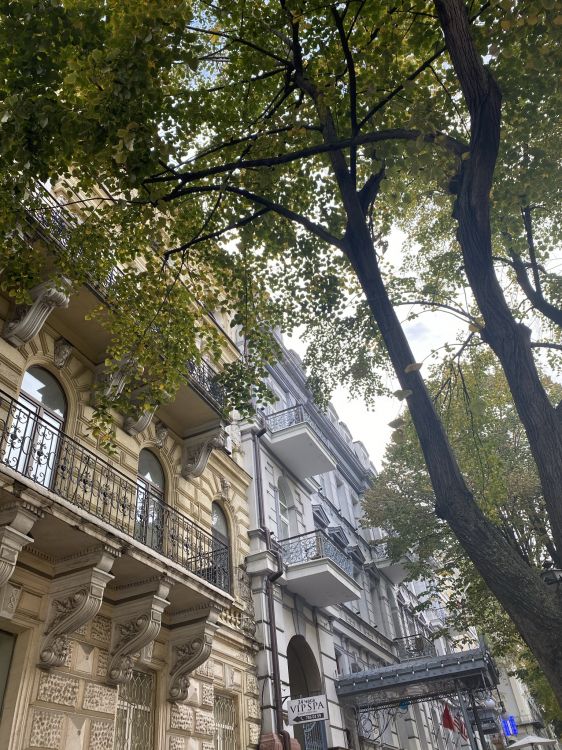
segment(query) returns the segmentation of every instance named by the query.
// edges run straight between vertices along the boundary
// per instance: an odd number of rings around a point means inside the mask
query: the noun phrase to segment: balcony
[[[101,277],[94,267],[86,276],[86,284],[72,296],[68,307],[52,311],[50,318],[60,334],[84,353],[96,364],[103,362],[110,339],[108,330],[97,320],[87,318],[100,302],[107,303],[109,292],[122,276],[122,272],[118,267],[114,267]],[[217,373],[205,362],[188,361],[185,373],[186,387],[180,388],[178,395],[179,402],[163,407],[162,417],[182,437],[216,420],[218,413],[221,417],[226,403],[223,387],[217,382]],[[40,185],[36,185],[28,200],[28,214],[30,225],[43,236],[44,241],[60,251],[68,246],[70,238],[78,223],[76,216]],[[190,416],[186,425],[186,415]]]
[[[165,503],[161,497],[148,492],[114,467],[5,393],[0,390],[0,464],[37,487],[47,490],[62,500],[60,509],[52,508],[52,515],[64,519],[66,507],[77,510],[91,522],[100,521],[98,531],[116,530],[137,547],[172,561],[204,581],[228,592],[230,584],[228,548],[183,514]],[[52,518],[44,522],[43,534],[35,538],[35,548],[51,556],[59,552],[62,544],[68,554],[85,547],[85,539],[66,523],[63,527]]]
[[[297,478],[302,479],[331,471],[336,467],[329,444],[315,424],[312,417],[304,405],[300,404],[265,416],[267,431],[265,437],[266,442],[274,453]]]
[[[408,563],[410,561],[407,555],[404,555],[397,560],[393,560],[390,556],[387,543],[381,542],[376,542],[373,547],[373,554],[377,569],[383,571],[386,577],[395,585],[401,584],[409,575]]]
[[[280,541],[281,555],[287,569],[286,578],[288,590],[301,596],[312,606],[322,607],[357,599],[361,594],[361,588],[353,578],[353,560],[337,546],[324,531],[317,530]]]
[[[398,656],[401,662],[436,656],[436,651],[434,643],[430,641],[427,637],[421,634],[415,634],[413,635],[394,639],[394,643],[396,647]]]

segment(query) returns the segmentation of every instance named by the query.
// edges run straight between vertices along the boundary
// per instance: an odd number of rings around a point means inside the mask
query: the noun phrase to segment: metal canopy
[[[374,669],[370,669],[341,677],[336,683],[336,690],[340,699],[360,710],[394,706],[406,703],[416,703],[434,698],[456,695],[459,689],[465,691],[489,690],[498,684],[499,678],[495,664],[486,648],[478,648],[440,656],[428,656]]]

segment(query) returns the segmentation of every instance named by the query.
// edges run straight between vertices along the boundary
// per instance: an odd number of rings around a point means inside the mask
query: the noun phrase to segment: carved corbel
[[[183,478],[187,479],[191,479],[199,476],[203,473],[212,450],[217,449],[223,449],[226,447],[227,435],[223,425],[219,424],[213,428],[198,435],[184,439],[182,451],[182,466],[181,473]]]
[[[108,398],[117,398],[121,393],[125,385],[128,372],[133,362],[129,358],[125,357],[119,364],[118,368],[114,372],[109,372],[104,364],[99,365],[96,369],[95,374],[95,381],[92,393],[92,405],[95,407],[96,395],[100,393]]]
[[[220,612],[218,608],[211,607],[207,611],[205,616],[173,630],[169,645],[170,652],[169,656],[171,665],[168,699],[172,703],[184,701],[187,697],[190,682],[189,675],[209,657],[212,647],[214,633],[218,626],[217,622]]]
[[[62,369],[66,364],[71,355],[73,348],[71,344],[66,339],[59,337],[54,343],[54,349],[53,362],[57,368]]]
[[[63,666],[66,657],[68,646],[68,634],[72,633],[94,618],[101,606],[106,585],[114,578],[110,571],[117,554],[114,550],[105,547],[85,555],[72,559],[73,569],[65,575],[57,576],[52,586],[50,596],[50,617],[40,649],[39,668],[46,669]]]
[[[41,510],[29,503],[19,501],[4,507],[0,511],[0,588],[6,584],[13,574],[19,554],[24,546],[33,542],[33,538],[28,534],[35,523],[43,514]]]
[[[127,416],[124,420],[124,429],[127,434],[134,436],[144,431],[150,425],[156,409],[151,409],[140,414],[140,416]]]
[[[136,655],[153,642],[161,629],[162,613],[170,603],[166,598],[173,583],[170,579],[164,578],[157,583],[157,588],[154,592],[115,607],[113,619],[113,632],[111,653],[107,671],[107,681],[114,686],[128,682],[131,678],[134,660]]]
[[[69,297],[66,292],[56,287],[52,281],[46,281],[33,288],[30,293],[32,301],[30,305],[20,305],[16,306],[13,317],[10,321],[6,322],[2,335],[9,343],[16,347],[20,347],[34,337],[41,329],[52,310],[59,307],[67,307],[69,303]]]

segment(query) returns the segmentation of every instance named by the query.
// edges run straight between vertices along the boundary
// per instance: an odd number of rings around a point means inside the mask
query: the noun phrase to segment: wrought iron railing
[[[0,463],[47,489],[77,507],[90,513],[137,541],[179,564],[202,579],[227,591],[230,587],[229,562],[229,549],[183,514],[167,505],[161,496],[136,483],[110,464],[65,434],[53,420],[39,415],[0,390]]]
[[[405,661],[437,655],[434,643],[430,641],[427,637],[422,634],[415,634],[410,636],[394,639],[400,661]]]
[[[288,565],[326,558],[330,559],[348,575],[353,577],[353,562],[349,556],[337,546],[331,538],[323,530],[316,530],[311,532],[279,541],[283,562]]]
[[[33,219],[49,237],[64,248],[68,246],[71,235],[78,225],[76,217],[48,191],[37,183],[30,193],[26,205],[30,215]],[[224,408],[226,401],[224,390],[217,380],[217,374],[204,360],[198,363],[192,360],[187,363],[186,376],[193,384],[201,389],[206,395],[211,397],[220,408]],[[88,284],[103,301],[107,299],[110,289],[123,275],[122,270],[116,265],[107,273],[101,276],[93,269],[86,274]]]
[[[315,422],[311,414],[303,404],[296,405],[267,415],[265,415],[265,420],[267,428],[271,433],[275,433],[293,426],[303,424],[307,424],[328,450],[332,450],[331,444],[325,437]]]

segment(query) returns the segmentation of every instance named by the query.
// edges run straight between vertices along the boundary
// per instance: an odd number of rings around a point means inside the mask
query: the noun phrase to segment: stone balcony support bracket
[[[224,424],[222,422],[212,428],[195,436],[186,438],[183,443],[182,454],[182,462],[181,473],[183,478],[188,480],[200,476],[203,472],[205,468],[209,457],[213,449],[225,449],[227,441],[227,435]]]
[[[187,698],[190,681],[188,676],[209,657],[212,648],[213,636],[218,626],[217,622],[221,609],[210,606],[206,611],[204,616],[173,628],[169,643],[169,662],[171,666],[168,695],[168,701],[174,703],[183,701]]]
[[[52,310],[58,307],[67,307],[70,299],[67,291],[58,289],[52,281],[45,281],[30,290],[31,304],[16,306],[11,320],[5,323],[2,335],[9,343],[18,348],[33,338],[41,329]]]
[[[156,582],[156,587],[152,592],[139,597],[132,596],[129,601],[114,606],[113,620],[112,647],[107,672],[107,683],[114,685],[124,684],[132,679],[133,665],[136,657],[143,649],[151,644],[160,632],[163,612],[169,604],[167,597],[173,584],[172,580],[165,577]]]
[[[23,502],[18,502],[2,508],[0,512],[0,589],[8,582],[14,571],[19,554],[24,547],[34,541],[29,534],[34,524],[43,515],[40,509],[30,504]]]
[[[68,646],[68,635],[76,631],[95,617],[101,606],[106,585],[114,578],[110,571],[118,554],[116,550],[105,546],[88,554],[75,557],[69,562],[73,568],[64,574],[55,577],[50,594],[50,614],[47,627],[40,647],[39,668],[46,669],[63,666],[66,658]]]

